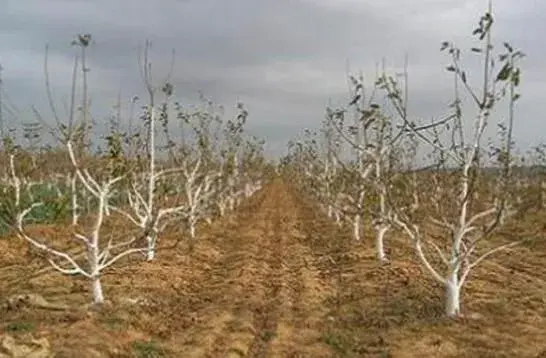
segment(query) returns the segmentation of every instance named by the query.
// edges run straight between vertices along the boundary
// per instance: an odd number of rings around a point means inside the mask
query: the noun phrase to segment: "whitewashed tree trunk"
[[[103,304],[104,302],[104,297],[99,273],[91,279],[92,284],[93,300],[94,304]]]
[[[100,277],[100,265],[99,254],[100,254],[98,245],[99,243],[98,232],[93,234],[92,239],[89,244],[87,248],[87,257],[90,268],[90,274],[91,285],[93,297],[93,302],[96,304],[100,304],[104,303],[104,299]],[[102,202],[99,205],[101,210],[104,205],[102,199],[98,199]]]
[[[338,210],[336,210],[335,213],[335,220],[337,225],[341,228],[343,225],[341,214],[342,213]]]
[[[230,198],[228,200],[229,209],[231,212],[234,211],[236,205],[235,200],[236,199],[232,196],[230,196]]]
[[[361,227],[361,219],[362,219],[360,214],[356,214],[354,218],[353,225],[353,234],[356,241],[360,241],[361,239],[361,235],[360,231]]]
[[[147,261],[151,261],[154,260],[155,256],[156,246],[156,242],[155,235],[147,235],[146,239],[147,243],[147,247],[146,258]]]
[[[222,217],[225,215],[226,209],[226,205],[224,201],[222,201],[218,203],[218,207],[221,218]]]
[[[155,207],[156,168],[155,158],[156,153],[155,142],[155,123],[159,115],[158,111],[152,106],[150,109],[150,121],[148,137],[149,143],[149,173],[147,197],[147,205],[146,220],[152,219]],[[152,261],[155,257],[155,250],[157,235],[154,233],[146,237],[148,246],[146,256],[146,261]]]
[[[460,315],[461,311],[461,288],[459,284],[459,268],[451,272],[448,276],[445,284],[446,294],[445,311],[447,316],[451,317],[455,317]]]
[[[74,173],[71,178],[70,183],[71,193],[72,215],[72,225],[75,225],[74,226],[78,224],[79,216],[79,211],[77,193],[77,177],[76,173]]]
[[[194,219],[190,221],[190,236],[192,240],[195,239],[196,235],[196,219],[195,221]]]
[[[384,262],[388,261],[387,258],[384,247],[384,239],[385,235],[390,228],[390,226],[384,225],[379,225],[376,229],[376,253],[377,257],[380,262]]]
[[[253,190],[251,184],[246,182],[244,191],[245,193],[245,197],[248,198],[253,195]]]

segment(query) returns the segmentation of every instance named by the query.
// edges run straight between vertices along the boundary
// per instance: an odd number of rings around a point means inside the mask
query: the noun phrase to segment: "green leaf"
[[[472,52],[481,53],[482,51],[482,49],[474,47],[472,48],[471,49]]]
[[[505,64],[499,72],[496,78],[496,81],[505,81],[509,78],[510,74],[512,71],[512,65],[511,67],[510,63],[505,63]]]
[[[450,72],[456,72],[456,68],[454,66],[450,65],[451,66],[446,67],[446,70]]]
[[[515,87],[517,87],[519,85],[520,81],[520,69],[516,69],[512,74],[512,80]]]
[[[358,95],[357,95],[349,102],[349,106],[356,104],[361,97],[359,93]]]

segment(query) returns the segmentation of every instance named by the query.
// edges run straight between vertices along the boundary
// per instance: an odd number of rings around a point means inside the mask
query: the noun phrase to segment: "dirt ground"
[[[185,245],[158,252],[156,262],[142,263],[136,259],[124,261],[105,273],[103,283],[108,304],[101,309],[86,309],[82,306],[90,301],[89,285],[84,278],[66,277],[49,270],[39,258],[30,258],[25,245],[17,239],[0,239],[0,357],[9,357],[9,352],[28,350],[32,357],[407,357],[546,357],[546,247],[543,243],[519,248],[497,256],[476,270],[466,288],[463,301],[465,318],[455,321],[442,318],[442,288],[433,282],[413,258],[411,251],[400,238],[388,240],[392,264],[382,266],[377,263],[371,245],[371,233],[360,243],[352,242],[349,232],[342,232],[298,196],[286,183],[275,181],[259,192],[232,215],[200,228],[200,240],[191,254]],[[36,228],[53,236],[63,234],[60,227]],[[169,246],[178,234],[173,232],[163,238],[160,245]],[[15,303],[13,296],[27,294]]]

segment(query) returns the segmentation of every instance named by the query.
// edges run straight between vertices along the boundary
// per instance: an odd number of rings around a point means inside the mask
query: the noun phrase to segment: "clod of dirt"
[[[150,307],[154,306],[153,302],[150,302],[150,300],[144,297],[137,297],[133,298],[129,297],[123,297],[119,299],[119,303],[126,305],[136,305]]]
[[[49,342],[46,338],[38,339],[33,339],[28,343],[17,343],[13,337],[9,335],[5,335],[1,338],[0,353],[0,358],[17,358],[21,357],[30,358],[52,358],[55,356],[51,351]]]
[[[36,294],[31,293],[29,294],[23,294],[13,295],[7,298],[1,307],[6,310],[17,310],[24,306],[38,308],[56,310],[68,310],[69,306],[63,304],[53,303],[46,300],[42,295]]]

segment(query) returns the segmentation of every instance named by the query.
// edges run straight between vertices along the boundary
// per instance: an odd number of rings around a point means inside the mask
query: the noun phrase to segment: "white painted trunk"
[[[253,191],[251,186],[250,183],[246,183],[245,186],[244,193],[245,191],[245,197],[248,198],[253,194]]]
[[[336,219],[336,223],[341,229],[342,225],[341,215],[339,211],[336,211],[335,214]]]
[[[100,278],[101,277],[97,274],[96,276],[92,278],[92,284],[93,300],[95,304],[100,304],[104,303],[104,297],[101,283]]]
[[[148,261],[152,261],[155,257],[155,253],[156,243],[155,237],[151,235],[149,235],[146,237],[147,245],[146,260]]]
[[[332,218],[333,214],[333,209],[332,205],[328,205],[328,209],[327,214],[328,218]]]
[[[196,224],[195,220],[191,220],[190,223],[190,235],[191,239],[194,239],[196,235]]]
[[[389,229],[389,226],[380,226],[380,227],[376,229],[376,253],[377,257],[380,262],[384,262],[388,261],[387,258],[384,247],[384,237],[386,233]]]
[[[360,233],[361,219],[361,215],[357,214],[356,216],[355,214],[353,225],[353,231],[354,237],[356,241],[360,241],[361,238]]]
[[[230,197],[229,202],[229,209],[230,211],[234,211],[235,207],[235,199],[232,197]]]
[[[455,317],[460,315],[461,311],[461,296],[461,290],[459,286],[458,270],[454,270],[449,276],[446,285],[446,298],[445,307],[446,315],[450,317]]]
[[[79,215],[78,213],[79,209],[78,205],[77,190],[76,186],[77,178],[76,174],[73,174],[70,185],[71,187],[71,194],[72,216],[72,225],[75,226],[78,224]]]

